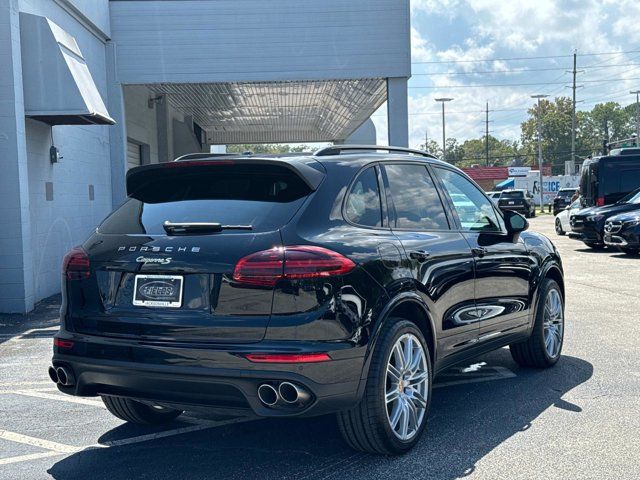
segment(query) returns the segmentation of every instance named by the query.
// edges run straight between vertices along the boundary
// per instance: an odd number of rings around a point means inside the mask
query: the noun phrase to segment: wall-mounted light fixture
[[[149,109],[153,109],[155,105],[162,102],[164,97],[162,95],[158,95],[154,97],[150,97],[148,100],[148,107]]]

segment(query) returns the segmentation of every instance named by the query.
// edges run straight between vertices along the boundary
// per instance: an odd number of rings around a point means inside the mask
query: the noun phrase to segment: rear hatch
[[[513,208],[521,208],[525,205],[525,201],[524,196],[521,192],[503,192],[501,195],[498,203],[499,207],[502,207],[506,209]]]
[[[237,163],[230,161],[205,162],[197,161],[136,168],[133,181],[128,175],[129,199],[103,222],[84,246],[90,261],[90,277],[82,280],[67,280],[68,317],[76,331],[97,335],[191,342],[257,342],[264,337],[272,306],[273,286],[243,284],[233,279],[234,268],[240,259],[252,253],[282,246],[279,229],[290,221],[314,189],[295,169],[273,163]]]

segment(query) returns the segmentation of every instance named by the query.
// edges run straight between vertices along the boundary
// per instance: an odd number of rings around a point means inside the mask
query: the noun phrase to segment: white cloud
[[[578,84],[584,82],[584,88],[578,90],[579,108],[590,108],[597,102],[612,100],[626,104],[632,101],[627,91],[640,85],[640,53],[592,56],[580,55],[587,53],[639,50],[640,33],[635,20],[640,18],[640,0],[411,0],[412,22],[412,56],[414,62],[452,62],[414,65],[413,72],[428,75],[415,75],[409,85],[432,87],[410,89],[409,109],[410,145],[416,146],[424,142],[425,128],[429,130],[429,137],[441,143],[441,122],[439,106],[434,100],[437,95],[455,97],[454,101],[447,104],[447,135],[461,140],[482,136],[485,101],[489,101],[490,110],[505,110],[490,112],[492,134],[499,138],[519,139],[519,123],[526,117],[526,111],[533,101],[529,96],[534,93],[546,93],[552,96],[569,95],[570,75],[564,71],[571,68],[571,54],[576,47],[578,51],[578,68],[586,71],[578,74]],[[537,60],[482,60],[514,57],[547,57]],[[535,84],[534,85],[470,88],[476,85],[511,84]],[[451,29],[443,37],[441,23],[443,15]],[[493,74],[477,73],[493,70]],[[596,84],[593,80],[608,80]],[[386,136],[386,117],[383,131]]]
[[[432,50],[432,46],[423,38],[415,27],[411,27],[411,56],[413,62],[421,62],[430,61],[434,59]]]

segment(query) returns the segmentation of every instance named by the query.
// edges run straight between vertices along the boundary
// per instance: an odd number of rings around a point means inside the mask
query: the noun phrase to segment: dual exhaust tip
[[[67,387],[75,385],[75,378],[72,370],[68,368],[63,366],[59,367],[49,366],[48,372],[50,379],[55,383]]]
[[[303,387],[287,381],[280,383],[277,388],[270,384],[265,383],[260,385],[258,388],[258,397],[263,404],[269,407],[273,407],[285,405],[303,405],[310,400],[311,394]]]

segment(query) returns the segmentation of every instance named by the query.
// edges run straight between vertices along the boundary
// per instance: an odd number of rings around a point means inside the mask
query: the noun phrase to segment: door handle
[[[487,249],[483,247],[475,247],[471,249],[474,256],[480,257],[480,258],[485,256],[487,252]]]
[[[430,255],[430,253],[426,251],[422,250],[418,250],[414,251],[411,251],[408,256],[412,259],[416,260],[421,263],[427,261]]]

